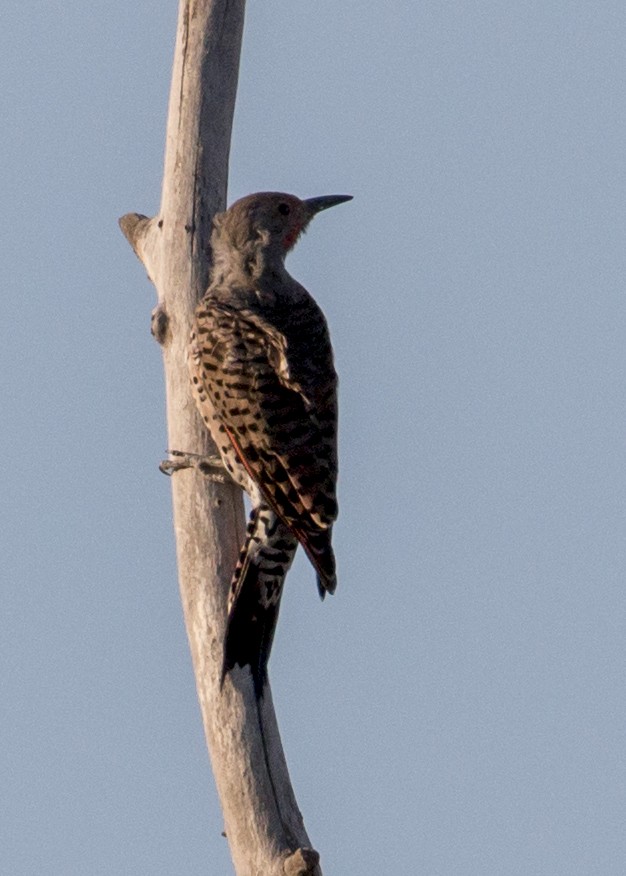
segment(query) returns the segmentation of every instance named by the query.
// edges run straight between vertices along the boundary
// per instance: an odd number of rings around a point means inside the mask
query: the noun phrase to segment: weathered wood
[[[317,854],[311,848],[291,786],[269,690],[259,706],[256,702],[249,669],[236,668],[219,688],[228,585],[245,532],[241,492],[230,483],[214,483],[194,467],[172,473],[173,512],[181,595],[206,737],[224,816],[226,831],[237,876],[321,875]],[[210,266],[209,241],[212,215],[225,206],[229,149],[236,90],[245,0],[181,0],[169,107],[162,200],[158,216],[152,218],[130,213],[120,219],[120,226],[156,287],[158,302],[152,318],[152,331],[162,346],[165,367],[169,448],[187,453],[215,454],[191,394],[186,361],[186,350],[194,307],[206,288]]]

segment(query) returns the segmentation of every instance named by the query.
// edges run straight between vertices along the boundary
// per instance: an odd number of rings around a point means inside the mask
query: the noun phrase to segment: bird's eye
[[[289,204],[283,202],[278,205],[278,210],[280,214],[287,216],[290,212],[290,208]]]

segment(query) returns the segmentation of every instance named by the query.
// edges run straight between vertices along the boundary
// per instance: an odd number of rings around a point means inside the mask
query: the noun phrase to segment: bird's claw
[[[164,475],[171,476],[177,471],[196,467],[200,473],[211,480],[218,483],[229,483],[231,479],[225,470],[221,458],[217,455],[204,455],[191,452],[185,452],[174,450],[168,450],[169,457],[174,457],[163,461],[159,464],[159,469]]]

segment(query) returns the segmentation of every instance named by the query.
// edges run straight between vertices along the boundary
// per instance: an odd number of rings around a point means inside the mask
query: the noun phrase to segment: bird
[[[250,667],[257,699],[263,694],[284,581],[299,544],[304,549],[316,572],[320,598],[336,589],[336,567],[331,534],[337,515],[337,377],[327,321],[311,294],[286,271],[285,259],[316,214],[353,198],[349,195],[327,195],[303,200],[283,192],[260,192],[243,197],[214,217],[211,237],[212,265],[208,290],[197,306],[189,342],[188,363],[195,401],[229,475],[250,496],[251,510],[246,535],[230,585],[221,679],[237,665]]]

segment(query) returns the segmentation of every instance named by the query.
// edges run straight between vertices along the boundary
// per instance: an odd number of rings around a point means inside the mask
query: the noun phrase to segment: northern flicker
[[[336,489],[337,465],[337,380],[326,320],[313,298],[285,269],[285,258],[315,214],[352,198],[344,194],[302,200],[288,194],[269,192],[245,196],[215,218],[211,240],[213,265],[209,289],[197,308],[190,344],[189,366],[196,402],[229,474],[250,496],[252,508],[247,534],[231,583],[222,677],[237,664],[250,665],[257,695],[262,692],[285,576],[301,543],[315,569],[320,596],[334,592],[336,585],[335,561],[331,543],[332,527],[337,514]]]

